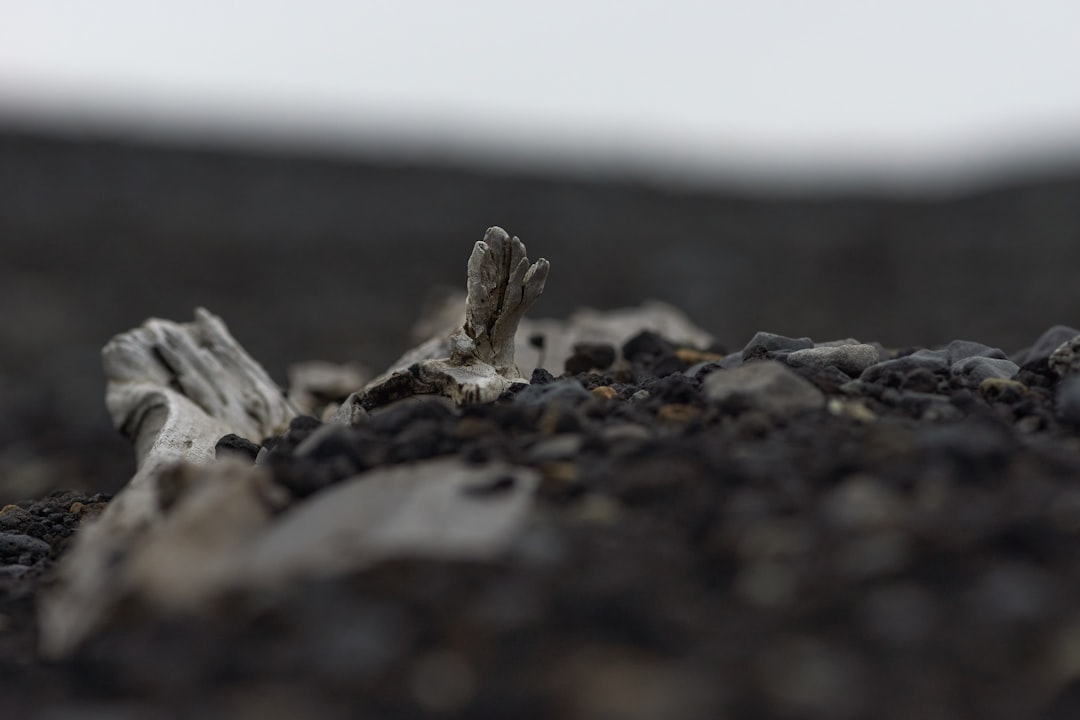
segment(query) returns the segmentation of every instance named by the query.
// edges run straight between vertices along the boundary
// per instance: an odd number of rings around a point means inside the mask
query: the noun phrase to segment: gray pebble
[[[888,388],[881,394],[881,400],[893,406],[901,408],[914,415],[919,416],[932,408],[952,407],[949,396],[940,394],[905,390],[900,390],[893,388]],[[942,413],[938,413],[939,418]]]
[[[51,546],[43,540],[22,534],[0,532],[0,557],[18,556],[25,553],[33,557],[44,556],[50,552]]]
[[[1080,376],[1074,376],[1062,381],[1057,388],[1055,396],[1055,405],[1058,418],[1065,422],[1076,424],[1080,424]]]
[[[793,351],[815,347],[813,341],[809,338],[791,338],[769,332],[759,331],[753,337],[743,348],[743,352],[752,347],[757,346],[762,346],[766,350],[771,352],[778,351]]]
[[[928,370],[932,372],[945,371],[949,369],[946,353],[942,350],[931,350],[923,349],[906,356],[880,362],[867,368],[859,378],[866,382],[874,382],[890,373],[906,373],[920,369]]]
[[[315,454],[319,456],[321,448],[346,445],[352,442],[355,436],[348,428],[338,424],[325,424],[314,431],[301,442],[294,451],[295,457],[304,457]]]
[[[754,409],[777,415],[786,415],[802,411],[822,408],[825,403],[825,395],[812,384],[780,363],[772,360],[764,360],[728,370],[718,370],[705,377],[704,387],[707,398],[715,402],[739,404],[743,409]]]
[[[528,461],[538,463],[570,459],[578,454],[584,442],[584,438],[580,435],[572,434],[561,434],[539,441],[527,451],[525,456]]]
[[[834,367],[853,377],[857,377],[867,368],[878,363],[879,359],[877,349],[867,344],[853,344],[838,346],[823,346],[795,351],[789,354],[786,359],[787,363],[794,366],[829,367]]]
[[[856,345],[863,344],[855,338],[850,338],[815,343],[816,348],[832,348],[850,345]]]
[[[741,366],[742,362],[742,351],[736,351],[738,352],[731,353],[727,355],[718,363],[721,368],[729,369]]]
[[[1048,364],[1051,370],[1060,377],[1080,374],[1080,334],[1063,343],[1051,353],[1048,359]]]
[[[984,358],[1007,359],[1007,355],[1001,350],[974,341],[962,340],[954,340],[948,344],[944,350],[946,354],[946,362],[951,366],[965,359],[979,357]]]
[[[348,396],[345,400],[329,418],[330,423],[353,427],[359,425],[368,414],[364,408],[361,401],[361,393],[353,393]]]
[[[1080,335],[1080,330],[1062,325],[1056,325],[1042,334],[1031,347],[1017,354],[1014,361],[1021,365],[1048,359],[1052,353],[1064,343]]]
[[[722,362],[712,361],[700,362],[692,366],[683,372],[686,377],[698,379],[717,369],[723,367]]]
[[[1020,367],[1010,360],[1003,358],[996,358],[981,356],[969,356],[952,364],[951,372],[954,377],[962,378],[976,385],[989,378],[1012,379],[1019,371]]]
[[[555,402],[572,406],[576,406],[590,399],[592,395],[576,379],[568,378],[541,385],[532,384],[515,394],[513,400],[515,404],[530,406],[543,406]]]

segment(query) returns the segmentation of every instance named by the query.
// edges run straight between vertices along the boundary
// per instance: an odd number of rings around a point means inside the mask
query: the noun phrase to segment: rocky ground
[[[250,717],[781,718],[1080,718],[1080,400],[1069,363],[1048,360],[1072,330],[1038,336],[1054,322],[1077,324],[1080,184],[1075,173],[932,197],[778,195],[585,178],[522,176],[463,168],[167,147],[0,127],[0,350],[0,718]],[[541,472],[536,512],[511,553],[496,563],[413,558],[281,591],[231,595],[198,616],[158,617],[132,601],[93,640],[64,662],[39,659],[35,606],[80,522],[98,515],[133,471],[132,450],[112,428],[102,402],[101,346],[148,316],[185,318],[200,304],[228,318],[238,338],[283,385],[286,366],[312,358],[385,367],[405,346],[428,287],[460,284],[462,252],[492,223],[505,224],[553,263],[556,278],[532,315],[563,317],[580,304],[614,308],[655,296],[678,304],[728,346],[688,348],[648,335],[623,348],[583,347],[558,380],[539,373],[530,389],[460,411],[436,402],[390,406],[344,434],[303,419],[284,438],[249,438],[293,498],[317,497],[353,472],[435,456],[510,460]],[[760,327],[819,340],[853,335],[886,343],[829,351],[792,338],[752,334]],[[992,347],[946,341],[976,337]],[[478,494],[506,492],[497,481]]]
[[[299,500],[364,470],[439,456],[508,461],[540,471],[539,505],[512,551],[497,562],[456,562],[419,558],[386,562],[368,570],[285,590],[234,594],[199,616],[157,617],[133,602],[72,658],[58,662],[36,660],[32,605],[73,528],[99,511],[109,497],[64,493],[0,510],[0,674],[3,717],[184,717],[845,718],[1068,718],[1080,716],[1080,394],[1078,330],[1057,326],[1013,356],[976,342],[958,341],[930,350],[757,334],[743,349],[680,347],[651,332],[618,347],[581,345],[558,379],[541,370],[493,403],[457,409],[440,401],[407,401],[376,409],[356,427],[329,431],[315,418],[298,418],[283,437],[225,440],[218,450],[259,460]],[[508,488],[495,482],[474,491],[495,497]]]

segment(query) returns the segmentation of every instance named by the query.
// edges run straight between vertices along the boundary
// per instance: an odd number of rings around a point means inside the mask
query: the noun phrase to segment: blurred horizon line
[[[394,123],[385,120],[357,127],[331,121],[252,122],[249,117],[201,113],[142,116],[96,105],[60,107],[49,103],[24,103],[20,106],[0,104],[0,133],[22,133],[79,141],[147,145],[179,151],[202,151],[292,157],[341,162],[373,162],[453,168],[468,171],[553,177],[586,181],[656,185],[691,192],[728,192],[781,197],[871,196],[936,199],[986,192],[1021,184],[1055,180],[1067,175],[1080,175],[1080,140],[1062,140],[1049,131],[1021,145],[1014,141],[991,151],[962,153],[934,161],[916,160],[908,153],[903,164],[866,158],[860,163],[839,161],[827,151],[794,159],[768,158],[751,150],[721,154],[695,153],[684,147],[667,147],[661,142],[643,142],[632,152],[582,137],[522,139],[464,130],[462,123],[446,123],[440,132],[407,120]]]

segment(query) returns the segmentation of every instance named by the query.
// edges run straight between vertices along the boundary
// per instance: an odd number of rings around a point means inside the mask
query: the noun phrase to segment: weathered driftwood
[[[606,310],[583,308],[575,311],[567,320],[522,318],[515,339],[515,364],[523,379],[540,366],[559,376],[576,344],[584,342],[608,343],[618,348],[634,336],[646,330],[656,332],[672,341],[694,347],[708,347],[714,340],[709,333],[693,324],[680,310],[663,302],[652,300],[635,307]],[[413,394],[435,391],[410,377],[410,368],[425,367],[428,363],[452,355],[451,339],[457,326],[465,312],[466,303],[464,295],[450,295],[444,299],[444,306],[433,309],[432,315],[421,318],[418,325],[435,334],[404,354],[361,392],[355,393],[342,403],[327,419],[344,424],[355,424],[365,413],[365,407],[383,404]],[[542,348],[532,343],[534,337],[542,338]]]
[[[269,529],[288,497],[263,469],[213,462],[217,440],[230,433],[257,440],[282,432],[299,410],[232,338],[221,320],[200,308],[193,323],[183,325],[156,319],[113,339],[102,352],[107,379],[106,402],[115,424],[134,441],[138,472],[97,521],[83,530],[59,567],[55,584],[40,607],[42,650],[53,657],[69,651],[95,629],[123,597],[140,597],[159,607],[188,606],[227,588],[272,581],[298,572],[295,559],[299,550],[314,572],[353,567],[394,553],[411,552],[472,556],[498,548],[523,515],[536,478],[529,471],[501,466],[474,468],[446,463],[391,471],[358,490],[348,483],[335,490],[336,503],[315,499],[272,533]],[[542,291],[549,266],[544,259],[530,265],[521,242],[492,227],[470,257],[466,323],[450,336],[448,357],[421,362],[414,370],[385,377],[382,395],[440,393],[460,403],[493,399],[513,382],[526,382],[514,364],[514,336],[521,316]],[[350,379],[320,367],[297,381],[295,398],[310,412],[327,396],[341,395]],[[351,425],[364,408],[353,395],[332,416],[339,422]],[[333,537],[316,534],[301,542],[316,526],[336,527]],[[473,488],[470,483],[494,482],[493,488]]]
[[[256,440],[281,432],[298,411],[317,412],[361,380],[354,369],[310,365],[294,376],[293,404],[243,350],[217,317],[198,309],[194,323],[182,325],[158,319],[113,339],[102,352],[108,381],[106,400],[114,421],[135,443],[138,472],[97,521],[84,528],[59,566],[56,582],[41,604],[42,650],[56,657],[74,648],[128,597],[160,610],[194,609],[228,591],[277,585],[302,578],[348,571],[397,555],[482,559],[507,550],[526,517],[538,478],[532,470],[496,463],[474,467],[454,458],[370,471],[297,503],[272,478],[267,467],[226,460],[213,462],[216,441],[230,432]],[[543,290],[549,266],[544,259],[530,265],[520,241],[493,227],[470,257],[464,322],[451,332],[444,331],[404,356],[402,361],[326,415],[341,424],[354,425],[366,407],[417,394],[443,395],[458,403],[492,400],[514,383],[527,382],[515,360],[529,351],[528,334],[543,333],[550,367],[558,372],[572,345],[582,339],[620,344],[645,328],[698,346],[711,340],[674,309],[659,304],[605,313],[582,310],[565,323],[538,320],[524,337],[516,337],[523,314]],[[526,359],[530,373],[537,362]]]
[[[213,459],[216,442],[227,433],[260,439],[281,432],[296,413],[281,390],[231,336],[222,320],[199,308],[192,323],[182,324],[152,318],[141,327],[114,337],[103,349],[103,363],[107,380],[106,403],[115,425],[135,443],[137,472],[98,520],[82,530],[58,568],[56,586],[44,598],[41,609],[43,650],[52,654],[63,653],[93,628],[116,598],[121,584],[115,581],[124,559],[163,515],[167,498],[161,482],[165,470],[180,462],[203,464]]]
[[[492,227],[474,247],[468,263],[465,323],[445,340],[434,338],[405,356],[389,371],[366,386],[360,396],[361,404],[369,408],[416,394],[441,394],[460,404],[492,401],[513,384],[527,382],[515,364],[515,336],[524,313],[543,291],[550,265],[543,257],[530,265],[524,244],[516,237],[511,238],[502,228]],[[432,355],[445,349],[449,350],[447,355]]]

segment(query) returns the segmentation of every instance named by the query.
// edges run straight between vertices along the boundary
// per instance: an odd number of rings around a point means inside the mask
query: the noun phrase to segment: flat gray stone
[[[923,349],[906,356],[880,362],[867,368],[859,378],[866,382],[874,382],[887,374],[894,372],[904,374],[921,368],[933,372],[945,371],[949,369],[946,352],[942,350],[931,350]]]
[[[514,395],[513,402],[518,405],[542,407],[552,403],[559,403],[574,407],[590,399],[591,395],[577,379],[568,378],[541,385],[529,385]]]
[[[789,354],[786,359],[787,363],[794,366],[824,367],[834,367],[852,377],[857,377],[867,368],[878,363],[879,359],[878,351],[874,346],[866,344],[851,344],[835,346],[822,346],[795,351]]]
[[[779,351],[793,351],[815,347],[813,341],[809,338],[791,338],[759,330],[743,348],[744,352],[752,347],[760,345],[770,352]]]
[[[717,370],[706,377],[704,383],[706,395],[712,402],[740,404],[747,409],[758,409],[774,415],[789,415],[808,410],[821,409],[825,404],[825,396],[819,389],[777,361],[766,360],[746,364],[736,368]]]
[[[950,366],[968,358],[979,357],[998,359],[1007,359],[1007,355],[1001,350],[978,342],[965,340],[954,340],[945,347],[946,361]]]
[[[989,378],[1011,379],[1021,370],[1017,364],[1005,358],[1001,358],[978,356],[969,356],[952,364],[951,372],[954,377],[962,378],[971,383],[976,385]]]

